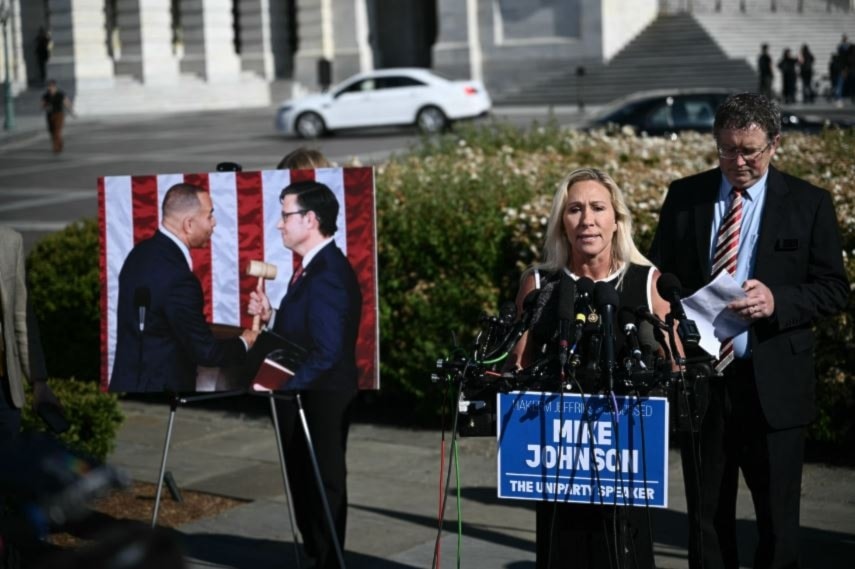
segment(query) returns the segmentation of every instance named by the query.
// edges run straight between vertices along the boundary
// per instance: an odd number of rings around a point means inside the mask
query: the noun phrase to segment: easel
[[[179,406],[200,401],[247,395],[265,396],[269,399],[271,415],[273,423],[279,461],[286,497],[294,544],[294,549],[297,569],[301,567],[298,536],[295,517],[291,506],[292,498],[286,465],[275,400],[295,400],[319,492],[339,565],[342,569],[346,568],[342,552],[319,467],[301,398],[299,393],[290,394],[271,392],[264,393],[241,390],[235,390],[208,394],[183,397],[173,393],[170,405],[170,411],[157,487],[152,520],[152,528],[156,527],[168,455],[176,412]]]

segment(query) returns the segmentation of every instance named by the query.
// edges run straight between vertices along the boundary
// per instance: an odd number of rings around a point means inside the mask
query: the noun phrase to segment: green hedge
[[[61,403],[70,429],[58,438],[71,449],[82,452],[103,462],[114,449],[118,430],[124,420],[116,395],[101,392],[97,383],[89,381],[79,381],[71,379],[51,379],[47,382]],[[28,391],[26,404],[22,410],[22,426],[24,431],[46,431],[47,427],[41,419],[36,416],[32,409],[32,393]]]
[[[48,372],[54,377],[76,377],[97,381],[100,376],[100,333],[98,228],[96,220],[86,220],[72,224],[63,230],[44,238],[38,242],[27,258],[28,291],[39,323]]]

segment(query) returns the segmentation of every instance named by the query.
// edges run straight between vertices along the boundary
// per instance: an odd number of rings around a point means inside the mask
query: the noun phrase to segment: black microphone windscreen
[[[560,282],[558,314],[559,319],[568,321],[573,320],[576,290],[575,284],[572,278],[565,274],[563,274]]]
[[[144,307],[149,308],[151,301],[151,295],[149,287],[143,286],[135,289],[134,294],[134,306],[137,308]]]
[[[619,295],[613,286],[609,283],[602,281],[595,283],[594,292],[594,301],[597,306],[603,306],[607,305],[616,306],[620,305]]]
[[[576,282],[576,286],[577,292],[580,296],[584,295],[591,296],[595,287],[595,283],[591,279],[587,277],[580,277]]]
[[[659,276],[657,283],[657,291],[662,298],[669,300],[673,298],[675,292],[679,294],[682,290],[682,286],[678,278],[673,274],[669,273],[665,273]]]
[[[619,324],[621,329],[625,329],[628,324],[637,325],[637,319],[635,315],[631,309],[624,307],[619,310],[618,314]]]
[[[505,325],[509,325],[513,323],[516,317],[516,305],[512,301],[508,301],[501,304],[498,317],[500,323]]]

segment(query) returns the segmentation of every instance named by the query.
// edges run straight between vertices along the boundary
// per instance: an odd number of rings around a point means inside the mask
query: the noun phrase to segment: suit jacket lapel
[[[776,237],[779,232],[779,228],[784,217],[787,203],[787,195],[790,191],[783,177],[778,170],[770,166],[768,175],[765,202],[763,209],[755,258],[755,266],[752,278],[757,278],[762,281],[766,263],[771,257],[768,253],[773,251]]]
[[[695,220],[697,253],[702,274],[702,282],[708,282],[710,278],[710,268],[711,232],[714,210],[714,205],[717,199],[722,175],[719,168],[708,172],[707,177],[698,189],[699,198],[695,205]]]

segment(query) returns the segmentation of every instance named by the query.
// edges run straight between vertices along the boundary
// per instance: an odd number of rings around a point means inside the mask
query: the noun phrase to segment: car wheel
[[[426,134],[434,134],[443,131],[447,126],[448,121],[442,110],[433,106],[429,106],[420,110],[416,119],[416,124],[421,131]]]
[[[326,128],[322,117],[316,113],[312,112],[304,112],[296,119],[295,128],[296,132],[301,138],[310,139],[318,138],[324,134]]]

